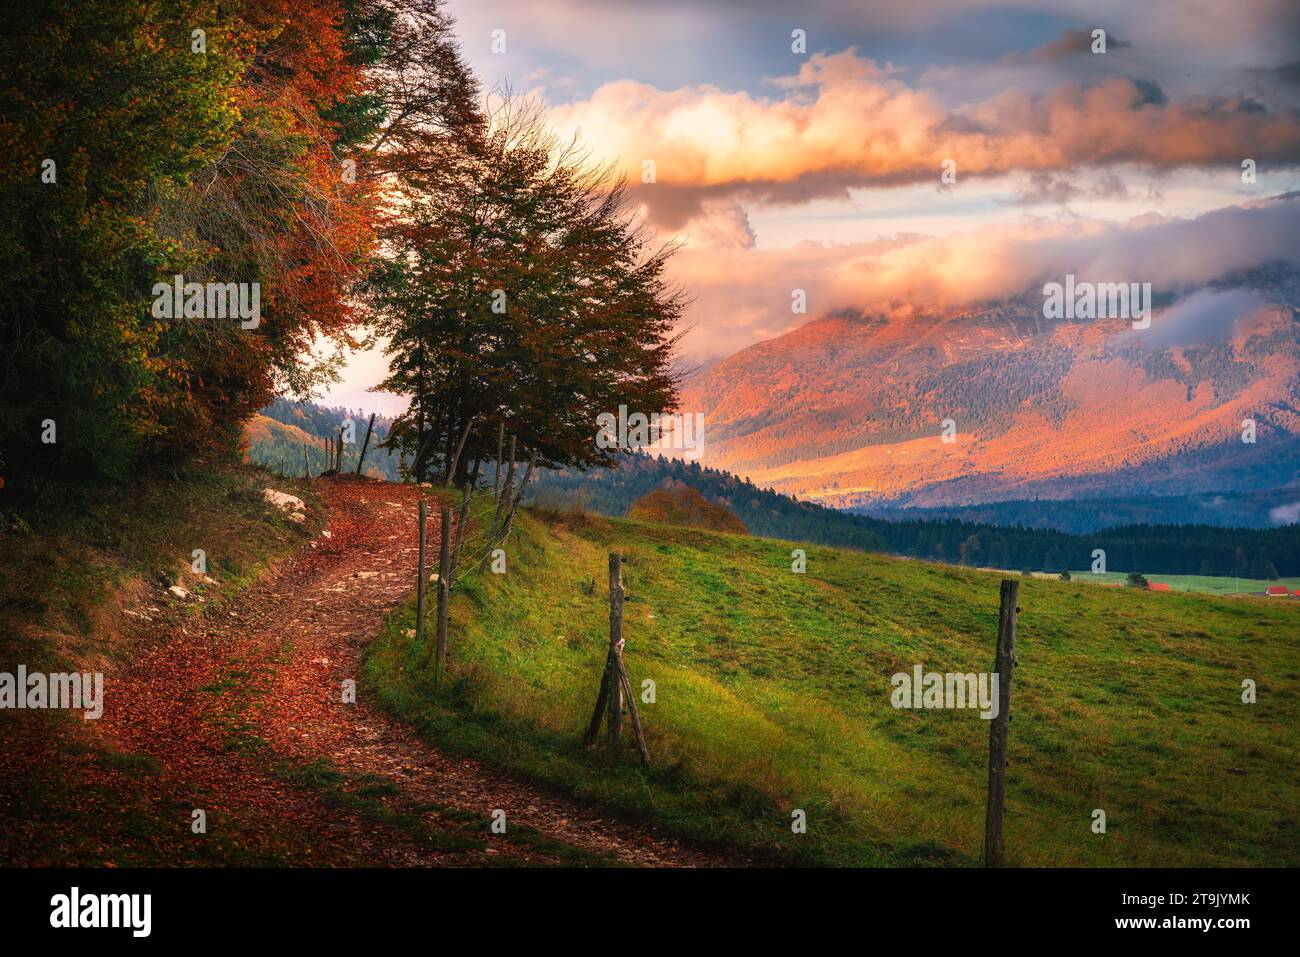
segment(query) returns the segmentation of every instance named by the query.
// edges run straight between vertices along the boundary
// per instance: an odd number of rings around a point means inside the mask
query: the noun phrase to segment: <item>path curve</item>
[[[317,480],[317,489],[328,514],[328,532],[222,610],[178,626],[152,644],[114,684],[118,700],[148,702],[148,707],[110,709],[101,724],[127,750],[149,753],[173,773],[208,794],[233,796],[270,820],[305,821],[375,865],[491,865],[499,855],[546,864],[547,851],[510,839],[509,824],[524,825],[564,844],[638,866],[733,866],[751,863],[745,856],[700,848],[672,839],[650,826],[615,819],[470,760],[444,754],[408,726],[376,710],[360,695],[355,706],[341,703],[342,681],[359,677],[362,654],[388,614],[412,591],[416,560],[415,518],[422,489],[413,485],[342,477]],[[373,823],[269,772],[267,761],[230,747],[232,719],[239,733],[267,742],[276,755],[308,762],[324,759],[351,775],[375,775],[400,788],[403,799],[413,806],[441,805],[487,818],[498,807],[506,812],[507,834],[486,836],[486,848],[463,850],[434,849],[396,833],[376,841]],[[236,695],[250,705],[233,720],[229,697],[212,691],[237,679]],[[452,829],[452,823],[433,810],[424,815],[429,827]],[[430,555],[437,555],[437,523],[431,520]]]

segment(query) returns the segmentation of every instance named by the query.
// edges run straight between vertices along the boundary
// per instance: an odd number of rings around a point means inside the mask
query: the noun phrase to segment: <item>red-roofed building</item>
[[[1284,586],[1267,586],[1265,594],[1270,597],[1285,597],[1290,596],[1291,592]]]
[[[1149,590],[1156,591],[1170,591],[1170,586],[1168,583],[1156,582],[1149,582]]]

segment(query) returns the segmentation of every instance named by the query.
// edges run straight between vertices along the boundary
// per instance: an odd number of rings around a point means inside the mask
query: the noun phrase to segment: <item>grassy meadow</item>
[[[889,677],[920,663],[929,671],[980,672],[992,668],[1000,576],[962,568],[671,526],[593,517],[521,515],[509,547],[508,574],[466,575],[453,596],[450,673],[434,697],[429,650],[413,640],[413,602],[392,617],[368,654],[365,684],[387,709],[420,725],[435,741],[624,814],[651,818],[679,835],[756,849],[783,861],[843,865],[977,865],[982,844],[989,726],[974,710],[894,710]],[[1005,831],[1009,863],[1028,866],[1279,865],[1300,862],[1300,783],[1295,772],[1300,719],[1300,605],[1090,587],[1082,583],[1026,579],[1021,584],[1017,667],[1013,692]],[[626,663],[635,689],[653,679],[656,701],[639,705],[654,764],[642,771],[629,740],[618,758],[579,747],[598,688],[608,637],[607,551],[624,553]],[[1242,678],[1258,682],[1258,704],[1241,703]],[[793,547],[807,550],[807,573],[791,572]],[[807,812],[807,834],[791,833],[793,810]],[[1106,834],[1090,829],[1096,807],[1107,812]]]
[[[1153,573],[1146,575],[1148,581],[1168,584],[1172,591],[1196,592],[1220,595],[1248,595],[1264,591],[1271,586],[1284,586],[1293,591],[1300,588],[1300,579],[1279,579],[1275,580],[1240,578],[1226,576],[1166,575]],[[1071,573],[1074,579],[1084,583],[1125,585],[1127,574],[1122,572],[1094,573],[1086,570]]]

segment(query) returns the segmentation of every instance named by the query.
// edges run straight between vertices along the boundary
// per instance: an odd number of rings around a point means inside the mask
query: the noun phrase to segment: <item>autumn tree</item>
[[[388,444],[409,454],[417,477],[455,461],[454,482],[463,482],[476,462],[494,456],[500,425],[517,438],[517,456],[544,465],[613,463],[614,453],[595,446],[595,416],[624,404],[647,413],[671,410],[677,402],[672,360],[683,299],[663,274],[673,247],[652,245],[642,232],[611,167],[592,164],[577,142],[561,143],[548,131],[538,106],[504,96],[454,154],[402,178],[401,219],[386,233],[392,255],[371,286],[380,333],[388,339],[391,373],[381,388],[412,397],[410,409],[394,423]]]
[[[410,33],[394,4],[378,0],[182,0],[161,4],[97,0],[65,5],[36,0],[9,11],[0,50],[5,79],[0,113],[0,463],[31,478],[54,469],[125,477],[144,462],[236,454],[241,422],[280,389],[303,392],[330,375],[330,367],[312,358],[321,340],[349,345],[358,316],[352,290],[373,256],[375,210],[373,180],[355,173],[368,150],[394,126],[389,89],[373,77]],[[180,273],[186,281],[259,285],[261,318],[252,328],[216,315],[155,316],[153,288]],[[44,423],[54,423],[56,442],[43,442]],[[455,53],[443,22],[437,41]],[[402,56],[424,50],[416,42]]]
[[[167,331],[173,363],[189,389],[190,400],[182,406],[175,431],[209,436],[228,448],[237,440],[243,421],[282,390],[304,393],[332,376],[330,363],[312,360],[314,347],[322,340],[350,346],[357,316],[349,293],[366,266],[373,238],[372,209],[365,181],[351,174],[348,137],[365,134],[364,126],[353,118],[342,132],[336,125],[367,96],[362,84],[363,56],[350,45],[348,29],[361,30],[363,24],[345,21],[342,5],[334,1],[262,0],[244,5],[237,21],[250,55],[236,95],[240,118],[222,149],[181,189],[159,199],[159,232],[196,253],[186,279],[260,284],[262,319],[253,331],[217,318],[170,323]]]
[[[147,5],[104,1],[70,5],[34,2],[10,9],[0,47],[5,89],[0,97],[0,447],[9,468],[33,461],[122,473],[165,431],[158,416],[175,399],[165,330],[148,321],[148,293],[155,276],[185,269],[188,253],[159,233],[151,195],[179,191],[228,142],[239,117],[235,102],[244,66],[229,31],[211,23],[200,3],[177,3],[165,19]],[[193,55],[187,23],[210,22],[210,55]]]

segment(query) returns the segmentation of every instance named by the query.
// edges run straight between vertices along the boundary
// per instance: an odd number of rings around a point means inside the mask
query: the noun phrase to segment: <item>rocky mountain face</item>
[[[781,337],[756,344],[701,372],[683,389],[682,410],[705,412],[704,463],[748,477],[757,484],[840,507],[883,505],[952,506],[1020,499],[1243,492],[1286,485],[1300,472],[1300,283],[1294,270],[1265,269],[1213,286],[1158,298],[1149,329],[1136,329],[1125,319],[1048,320],[1041,295],[945,314],[837,314],[813,321]]]

